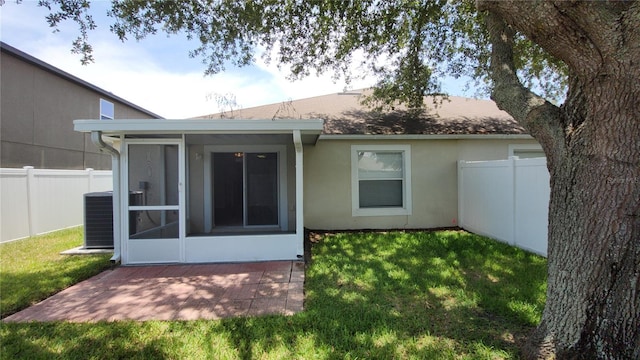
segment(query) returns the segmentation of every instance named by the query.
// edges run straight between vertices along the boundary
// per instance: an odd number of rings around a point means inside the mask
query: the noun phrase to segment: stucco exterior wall
[[[51,71],[42,68],[2,50],[0,61],[1,82],[0,97],[0,140],[1,144],[0,167],[7,168],[16,168],[29,165],[38,168],[67,169],[82,169],[90,167],[96,169],[111,169],[111,157],[99,152],[90,140],[90,135],[73,131],[73,119],[98,119],[100,115],[100,98],[112,102],[114,106],[115,118],[153,118],[149,114],[136,109],[109,96],[92,90]]]
[[[458,145],[458,156],[457,160],[476,161],[496,160],[507,159],[509,155],[509,145],[538,145],[537,141],[533,140],[517,140],[497,139],[493,140],[473,139],[467,140],[456,140]]]
[[[391,141],[371,140],[334,140],[322,139],[314,146],[305,146],[304,151],[304,201],[305,227],[312,229],[334,230],[353,229],[427,228],[457,226],[457,160],[483,160],[504,159],[508,157],[509,144],[536,144],[535,140],[395,140]],[[412,215],[384,216],[352,216],[351,163],[351,145],[411,145],[412,207]]]

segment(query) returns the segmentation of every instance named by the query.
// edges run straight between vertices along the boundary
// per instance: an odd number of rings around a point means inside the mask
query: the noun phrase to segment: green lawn
[[[342,233],[322,235],[312,247],[312,260],[307,269],[305,288],[305,311],[296,315],[227,319],[219,321],[165,321],[74,324],[60,323],[3,324],[0,328],[1,358],[47,359],[52,358],[117,359],[257,359],[518,359],[518,343],[538,322],[544,305],[546,264],[545,259],[479,236],[457,231],[434,232]]]
[[[83,241],[83,227],[77,227],[44,235],[2,244],[0,244],[0,317],[5,317],[29,306],[63,289],[99,273],[110,266],[110,255],[74,256],[59,255],[60,252],[82,245]]]

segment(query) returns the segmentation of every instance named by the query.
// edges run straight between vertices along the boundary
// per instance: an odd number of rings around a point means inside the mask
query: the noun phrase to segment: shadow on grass
[[[313,260],[307,270],[305,288],[305,311],[293,316],[272,316],[225,319],[220,321],[162,322],[129,322],[82,324],[55,323],[3,324],[0,330],[4,358],[179,358],[264,359],[301,358],[334,359],[357,358],[425,358],[432,359],[465,358],[518,358],[517,339],[530,330],[538,321],[544,301],[546,261],[542,258],[481,237],[461,232],[411,232],[329,234],[313,247]]]
[[[273,353],[283,348],[290,349],[283,356],[305,354],[305,340],[311,342],[315,357],[328,359],[359,358],[454,358],[464,354],[473,358],[517,358],[519,341],[538,323],[544,302],[546,269],[546,259],[485,238],[462,232],[414,233],[391,232],[387,233],[337,234],[327,237],[313,248],[313,261],[307,273],[305,311],[277,327],[266,330],[276,319],[230,319],[222,321],[222,325],[231,335],[230,339],[240,358],[247,359]],[[271,334],[278,334],[279,341],[269,341]]]
[[[328,237],[314,249],[314,262],[307,275],[307,315],[314,316],[324,329],[319,334],[329,334],[325,341],[339,346],[347,354],[356,349],[361,349],[364,356],[384,342],[383,332],[397,338],[416,340],[412,345],[427,352],[430,348],[440,354],[472,351],[475,345],[515,350],[515,339],[537,324],[544,303],[546,268],[546,261],[542,258],[494,241],[467,233],[447,232],[338,234]],[[436,345],[434,339],[446,340]]]
[[[122,322],[110,323],[82,324],[58,322],[39,323],[33,322],[25,324],[8,323],[1,326],[0,331],[2,335],[3,349],[0,355],[0,359],[155,359],[176,358],[171,355],[170,336],[152,338],[145,335],[147,333],[156,333],[152,330],[158,325],[151,323],[135,323]]]
[[[86,256],[67,256],[57,261],[52,261],[42,264],[35,269],[13,272],[3,271],[0,280],[1,297],[0,302],[0,318],[4,318],[30,306],[70,286],[108,269],[111,265],[109,261],[110,255],[96,255]]]

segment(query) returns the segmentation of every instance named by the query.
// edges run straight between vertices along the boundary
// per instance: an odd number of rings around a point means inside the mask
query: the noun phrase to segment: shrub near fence
[[[88,169],[84,170],[63,170],[35,169],[31,167],[26,167],[22,169],[0,169],[0,242],[9,241],[83,224],[83,195],[88,192],[107,191],[112,189],[112,172],[108,171]]]
[[[458,161],[458,220],[461,227],[472,232],[491,237],[546,257],[547,251],[548,207],[550,193],[549,176],[545,158],[521,159],[512,156],[507,160],[485,161]]]

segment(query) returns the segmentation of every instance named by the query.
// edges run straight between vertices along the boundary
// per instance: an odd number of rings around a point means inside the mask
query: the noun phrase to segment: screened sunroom
[[[303,147],[315,145],[323,126],[322,120],[209,120],[75,120],[75,131],[90,133],[93,143],[112,154],[114,193],[114,259],[124,264],[226,262],[274,260],[292,260],[303,256]]]

